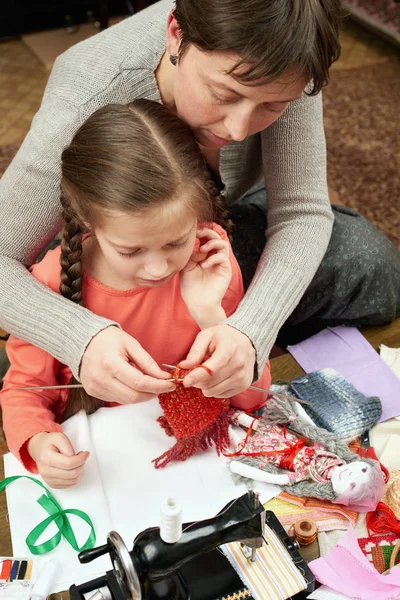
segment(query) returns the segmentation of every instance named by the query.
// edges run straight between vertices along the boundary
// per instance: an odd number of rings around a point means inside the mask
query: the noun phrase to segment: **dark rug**
[[[364,215],[379,228],[400,248],[400,119],[399,115],[400,81],[400,62],[392,59],[378,64],[346,69],[344,68],[333,70],[330,83],[324,92],[325,125],[328,148],[328,174],[330,186],[337,192],[342,203],[355,209]],[[18,146],[2,146],[0,150],[0,176],[18,150]]]
[[[393,59],[382,63],[346,69],[342,68],[332,71],[330,83],[324,91],[325,128],[328,148],[328,177],[330,185],[338,194],[341,202],[360,212],[384,232],[400,249],[400,121],[399,108],[400,86],[400,62]]]
[[[356,16],[360,17],[362,22],[363,15],[368,21],[370,26],[376,25],[378,32],[380,28],[387,28],[388,33],[392,32],[396,37],[400,35],[400,4],[399,0],[343,0],[344,8],[350,11],[350,15],[354,12]]]

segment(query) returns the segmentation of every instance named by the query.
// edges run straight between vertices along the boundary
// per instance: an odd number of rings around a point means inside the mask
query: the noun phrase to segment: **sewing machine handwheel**
[[[109,552],[109,548],[108,544],[106,544],[101,546],[86,550],[79,553],[78,558],[81,563],[84,564],[88,563],[97,558]]]
[[[122,593],[128,598],[134,600],[142,600],[142,596],[140,582],[136,570],[132,561],[128,550],[120,535],[116,531],[111,531],[108,535],[108,546],[114,570],[114,574],[121,588]]]

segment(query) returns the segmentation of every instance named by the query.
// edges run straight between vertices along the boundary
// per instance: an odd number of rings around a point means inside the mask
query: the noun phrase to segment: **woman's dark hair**
[[[82,241],[84,234],[94,227],[99,218],[112,209],[135,214],[178,201],[184,203],[202,221],[215,221],[223,223],[225,210],[221,199],[216,196],[216,189],[209,176],[204,158],[189,127],[162,104],[139,98],[128,105],[109,105],[98,110],[79,128],[68,147],[62,152],[61,200],[65,224],[62,235],[60,260],[61,268],[60,294],[74,302],[83,305],[82,290]],[[89,414],[104,404],[99,400],[88,396],[83,389],[71,389],[64,411],[64,420],[82,408]]]
[[[310,95],[316,95],[328,81],[330,65],[340,57],[340,48],[338,32],[341,15],[341,7],[340,0],[176,0],[175,16],[179,25],[181,36],[180,57],[184,54],[190,43],[205,52],[219,51],[236,53],[241,59],[227,72],[245,85],[262,85],[275,80],[292,67],[312,81],[306,92]]]

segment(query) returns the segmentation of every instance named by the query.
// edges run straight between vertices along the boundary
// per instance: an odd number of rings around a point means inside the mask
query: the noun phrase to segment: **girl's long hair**
[[[227,212],[208,173],[205,162],[190,128],[162,104],[139,98],[128,105],[109,105],[98,110],[79,128],[68,147],[62,152],[61,200],[65,224],[62,235],[60,264],[61,268],[60,294],[74,302],[83,305],[82,286],[82,241],[84,234],[94,227],[98,218],[109,211],[121,211],[129,214],[167,205],[174,200],[183,201],[197,216],[200,221],[214,221],[224,224]],[[83,408],[88,413],[95,412],[104,402],[90,396],[81,388],[71,390],[64,410],[63,421]]]

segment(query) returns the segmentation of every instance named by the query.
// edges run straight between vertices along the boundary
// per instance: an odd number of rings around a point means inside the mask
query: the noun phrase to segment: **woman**
[[[38,345],[72,368],[89,394],[112,402],[117,389],[124,403],[166,391],[165,373],[135,340],[105,320],[43,289],[20,264],[31,264],[60,228],[61,215],[58,201],[61,153],[81,124],[95,110],[110,103],[126,104],[139,96],[165,103],[192,127],[209,166],[230,207],[264,179],[267,201],[267,243],[249,290],[235,314],[220,325],[200,332],[182,366],[193,367],[205,360],[213,375],[199,368],[186,377],[185,384],[199,386],[207,396],[230,396],[245,389],[262,369],[279,330],[307,290],[326,251],[331,234],[333,219],[327,192],[320,89],[327,80],[329,66],[338,56],[338,0],[177,0],[176,9],[169,0],[163,1],[69,50],[57,60],[38,113],[20,151],[0,182],[2,231],[0,237],[2,295],[0,310],[0,325],[16,335]],[[296,324],[311,318],[318,322],[377,323],[390,321],[399,313],[399,256],[390,244],[356,214],[337,213],[330,254],[291,320]],[[253,271],[265,241],[265,191],[260,191],[253,202],[233,207],[233,218],[237,224],[233,246],[245,271]],[[385,282],[375,275],[378,257],[389,268]],[[256,246],[241,261],[240,252],[249,239]],[[357,240],[365,240],[366,249]]]

